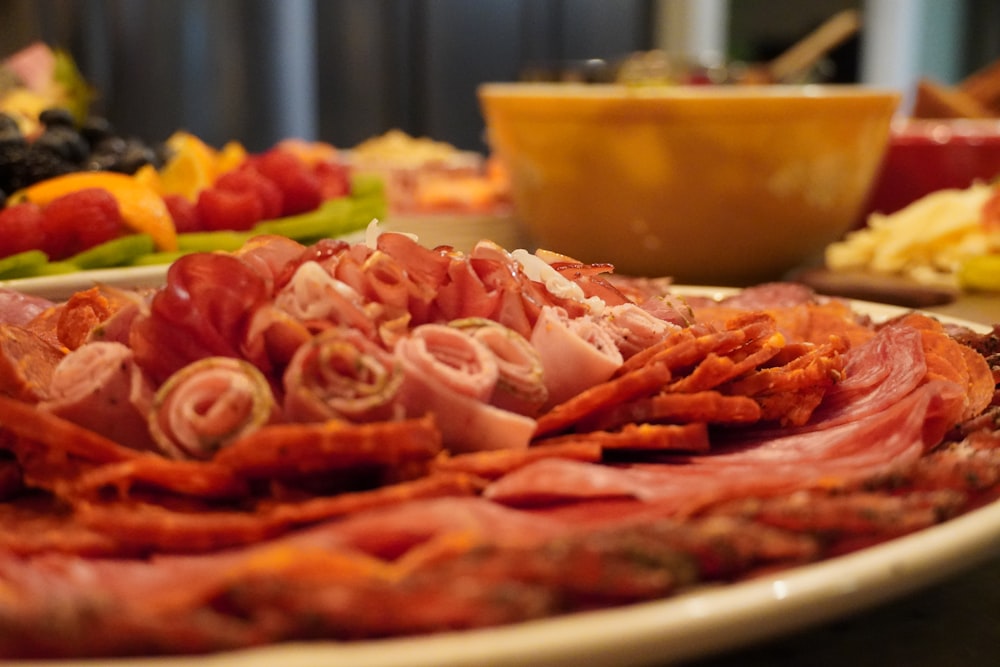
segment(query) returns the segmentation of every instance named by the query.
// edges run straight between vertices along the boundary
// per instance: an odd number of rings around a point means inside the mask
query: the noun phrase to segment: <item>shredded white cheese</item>
[[[377,248],[377,238],[385,231],[380,226],[380,222],[377,218],[373,218],[366,228],[364,242],[367,247],[373,250]],[[404,232],[394,232],[408,237],[415,241],[419,240],[416,234]]]
[[[601,315],[606,307],[606,303],[598,297],[586,297],[581,287],[577,284],[563,276],[545,261],[536,255],[531,253],[524,249],[515,249],[510,254],[517,261],[529,278],[543,284],[548,291],[556,297],[569,299],[586,304],[592,315]]]

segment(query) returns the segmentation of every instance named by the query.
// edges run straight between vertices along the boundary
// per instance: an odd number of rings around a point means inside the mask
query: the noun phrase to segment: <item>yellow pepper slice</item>
[[[1000,254],[985,254],[970,257],[963,261],[958,270],[957,277],[960,286],[964,289],[978,291],[1000,291]]]

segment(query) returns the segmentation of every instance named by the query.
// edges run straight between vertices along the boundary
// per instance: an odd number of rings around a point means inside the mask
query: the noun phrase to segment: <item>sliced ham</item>
[[[266,377],[254,366],[248,362],[227,357],[209,357],[188,365],[173,375],[157,390],[149,417],[149,430],[163,454],[176,458],[207,459],[227,444],[270,422],[276,410],[275,400]]]
[[[601,320],[612,336],[624,359],[628,359],[636,353],[661,340],[668,330],[674,330],[679,327],[631,302],[607,307],[603,313]]]
[[[407,383],[411,383],[413,377],[423,375],[431,382],[453,393],[470,397],[480,401],[486,401],[491,397],[499,376],[499,369],[496,359],[487,347],[459,329],[439,324],[428,324],[414,328],[409,336],[399,341],[395,347],[395,352],[400,359],[407,374]]]
[[[494,321],[481,318],[467,318],[450,322],[451,326],[459,328],[487,347],[494,356],[498,369],[497,383],[490,402],[498,407],[525,415],[536,416],[548,397],[540,355],[527,339],[513,330]]]
[[[285,372],[283,378],[284,391],[283,414],[289,421],[324,421],[328,419],[341,418],[356,421],[388,420],[400,417],[401,409],[396,400],[403,378],[401,366],[391,354],[356,329],[337,327],[324,331],[299,348]]]
[[[402,366],[404,377],[398,398],[407,415],[415,417],[430,413],[434,415],[441,430],[445,447],[455,452],[527,447],[536,426],[534,419],[489,404],[499,378],[499,368],[494,356],[486,346],[456,328],[445,325],[427,324],[415,328],[410,334],[397,342],[394,351]]]
[[[136,364],[131,348],[116,342],[94,342],[83,346],[65,356],[55,368],[49,387],[49,398],[40,403],[38,407],[100,434],[120,444],[137,449],[153,449],[153,441],[148,429],[147,414],[152,404],[153,392],[150,384]]]
[[[48,309],[54,306],[54,303],[44,298],[25,294],[12,289],[0,288],[0,323],[24,326]]]
[[[52,375],[57,365],[65,355],[65,351],[33,331],[17,325],[7,324],[0,324],[0,394],[31,402],[36,402],[47,397]]]
[[[555,405],[611,377],[623,361],[622,355],[609,332],[598,323],[587,317],[571,319],[561,309],[554,307],[544,307],[533,329],[530,340],[541,356],[545,381],[549,394],[548,405]]]

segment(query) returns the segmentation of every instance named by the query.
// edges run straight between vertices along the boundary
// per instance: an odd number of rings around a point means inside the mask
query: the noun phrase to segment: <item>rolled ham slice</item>
[[[276,403],[268,381],[261,371],[248,362],[228,357],[209,357],[190,364],[173,374],[156,392],[149,418],[149,429],[160,451],[174,458],[206,459],[235,439],[254,431],[271,420],[276,411]]]
[[[464,318],[450,323],[487,347],[494,356],[498,369],[497,383],[490,402],[500,408],[531,416],[536,415],[548,398],[548,390],[544,382],[544,374],[540,355],[526,338],[512,329],[494,321],[482,318]]]
[[[589,317],[570,318],[558,307],[544,307],[532,331],[530,340],[541,356],[545,381],[549,394],[548,405],[555,405],[609,378],[623,362],[623,357],[610,333],[596,321]]]
[[[409,417],[416,417],[431,413],[437,421],[445,447],[455,452],[527,447],[537,424],[534,419],[489,404],[499,378],[499,369],[495,357],[485,345],[456,328],[438,324],[426,324],[413,329],[409,335],[397,341],[394,351],[402,367],[404,376],[398,399]]]
[[[61,360],[54,370],[49,387],[49,398],[40,403],[38,407],[102,435],[122,445],[142,450],[155,448],[146,419],[153,399],[152,387],[136,364],[132,350],[119,342],[90,342],[71,352]]]
[[[499,377],[499,369],[495,358],[488,348],[456,328],[438,324],[426,324],[414,328],[409,336],[397,342],[395,350],[408,376],[422,374],[432,379],[433,383],[454,394],[467,396],[479,401],[487,401],[491,397]]]
[[[324,331],[299,348],[285,372],[283,379],[285,393],[283,407],[284,417],[289,420],[307,422],[339,418],[357,421],[390,420],[401,416],[401,407],[395,402],[403,379],[402,369],[392,354],[355,329],[338,327]]]

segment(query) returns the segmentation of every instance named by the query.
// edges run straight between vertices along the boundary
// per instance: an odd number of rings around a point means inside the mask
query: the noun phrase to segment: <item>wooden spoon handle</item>
[[[848,9],[837,13],[828,19],[816,29],[770,62],[767,67],[771,80],[778,83],[790,81],[810,69],[828,52],[845,41],[857,32],[861,26],[861,15],[856,9]]]

